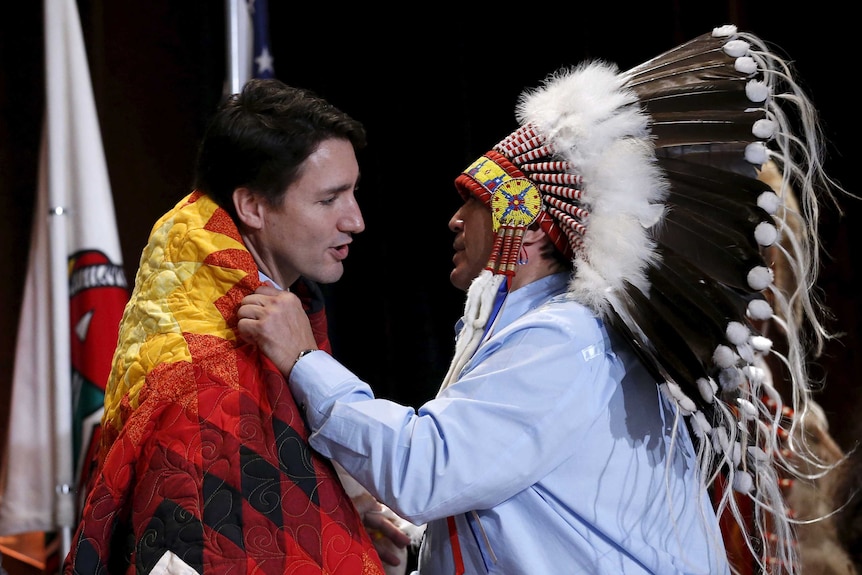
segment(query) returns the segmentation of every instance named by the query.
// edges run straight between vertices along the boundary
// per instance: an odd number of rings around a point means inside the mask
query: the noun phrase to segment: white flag
[[[90,441],[98,438],[98,429],[89,426],[100,421],[106,384],[123,308],[129,296],[124,272],[111,191],[76,0],[44,0],[45,33],[46,109],[37,194],[23,304],[18,330],[6,456],[0,468],[0,536],[33,531],[70,531],[77,520],[76,492],[89,470]]]

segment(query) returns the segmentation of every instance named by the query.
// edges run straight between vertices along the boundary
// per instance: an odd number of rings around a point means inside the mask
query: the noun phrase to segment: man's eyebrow
[[[319,189],[322,195],[331,194],[335,194],[344,193],[352,191],[358,187],[358,179],[355,183],[347,183]]]

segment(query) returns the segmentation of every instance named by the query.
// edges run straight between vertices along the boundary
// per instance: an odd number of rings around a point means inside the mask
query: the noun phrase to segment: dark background
[[[828,170],[850,191],[857,192],[850,169],[857,155],[855,93],[858,82],[858,29],[851,30],[851,3],[824,1],[789,12],[781,2],[649,1],[630,5],[614,2],[570,3],[551,9],[539,3],[508,12],[499,5],[442,7],[427,3],[384,9],[365,5],[344,9],[325,2],[303,3],[270,0],[271,46],[278,79],[314,90],[367,125],[370,144],[360,158],[363,177],[359,197],[368,229],[353,244],[343,280],[327,289],[334,353],[384,396],[417,406],[435,393],[447,367],[464,296],[448,283],[452,251],[447,221],[460,203],[452,183],[458,172],[515,127],[514,108],[521,88],[536,86],[547,73],[587,58],[603,58],[627,68],[717,26],[732,23],[775,44],[789,55],[823,118]],[[195,150],[205,122],[221,98],[225,79],[225,6],[221,0],[79,0],[79,6],[114,197],[126,271],[131,283],[153,222],[190,190]],[[0,440],[6,429],[15,341],[35,198],[38,150],[44,104],[42,2],[16,2],[18,16],[4,15],[0,23],[0,267],[7,279],[0,283]],[[860,369],[857,299],[861,202],[842,198],[843,218],[833,206],[824,206],[822,230],[827,256],[818,288],[836,317],[828,327],[846,335],[830,345],[813,372],[827,382],[817,398],[829,414],[834,437],[847,449],[861,436],[857,415],[862,399],[855,375]]]

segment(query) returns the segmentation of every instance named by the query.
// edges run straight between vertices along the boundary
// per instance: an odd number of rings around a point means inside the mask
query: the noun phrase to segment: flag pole
[[[60,554],[63,558],[71,543],[71,532],[75,517],[74,473],[72,427],[71,367],[70,348],[68,270],[68,181],[66,176],[70,171],[61,168],[69,164],[67,145],[69,134],[64,119],[69,112],[68,83],[64,46],[68,29],[62,23],[79,20],[74,0],[44,0],[46,92],[46,110],[49,207],[47,212],[48,224],[50,263],[52,341],[53,439],[52,454],[54,462],[55,493],[54,497],[55,523],[60,535]]]
[[[243,66],[240,61],[240,56],[242,52],[240,49],[240,40],[241,36],[240,29],[241,24],[240,15],[240,1],[243,5],[242,8],[245,9],[245,0],[226,0],[226,33],[227,81],[225,87],[225,96],[239,92],[243,83],[242,72]]]

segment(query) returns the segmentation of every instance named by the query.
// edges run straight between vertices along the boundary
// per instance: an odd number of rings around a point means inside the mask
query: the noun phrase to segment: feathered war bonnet
[[[523,92],[515,113],[520,127],[457,176],[456,187],[463,197],[475,196],[491,208],[497,238],[489,263],[468,289],[463,325],[443,388],[454,381],[479,344],[496,294],[505,280],[515,274],[523,231],[536,222],[574,265],[568,293],[628,338],[694,432],[706,488],[722,475],[740,496],[726,491],[718,504],[720,514],[727,509],[741,525],[753,555],[771,572],[777,567],[793,573],[793,536],[777,473],[792,463],[781,454],[782,399],[763,372],[763,356],[778,353],[757,326],[774,319],[784,328],[788,352],[779,359],[787,368],[795,412],[804,411],[809,392],[805,363],[811,339],[820,346],[825,336],[810,292],[818,262],[816,188],[828,195],[830,180],[821,172],[819,133],[814,109],[793,78],[788,65],[756,37],[725,25],[625,72],[606,62],[589,62],[551,74],[539,88]],[[780,241],[793,278],[790,294],[775,288],[772,266],[763,253]],[[782,175],[779,194],[757,176],[766,164],[777,167]],[[798,191],[802,214],[786,207],[783,198],[792,184]],[[752,498],[755,518],[743,517],[737,497]],[[802,225],[803,233],[783,238]],[[802,324],[813,329],[804,337]]]

